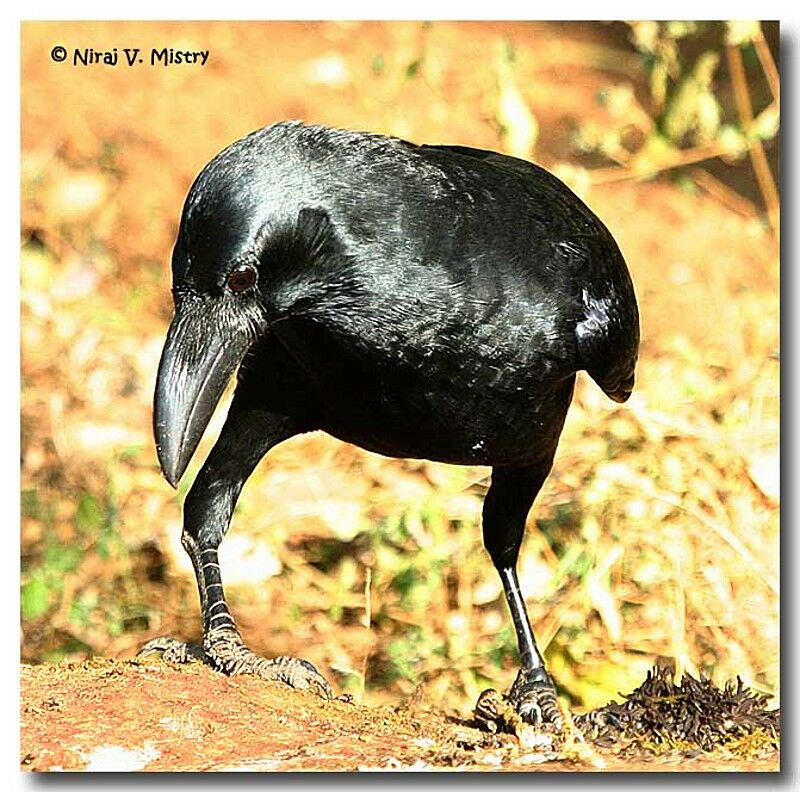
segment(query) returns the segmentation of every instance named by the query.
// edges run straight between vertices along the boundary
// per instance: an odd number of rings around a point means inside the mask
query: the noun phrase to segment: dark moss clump
[[[685,674],[680,684],[674,683],[674,669],[668,668],[654,668],[639,688],[624,697],[624,704],[613,701],[598,710],[572,717],[575,723],[587,740],[602,748],[616,748],[627,753],[641,751],[658,754],[672,750],[690,753],[722,750],[746,757],[757,757],[779,749],[780,725],[780,709],[766,709],[769,697],[746,688],[740,678],[720,689],[703,675],[699,680]]]

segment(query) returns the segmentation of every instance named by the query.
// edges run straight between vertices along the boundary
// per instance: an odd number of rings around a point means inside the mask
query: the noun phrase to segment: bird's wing
[[[617,245],[603,224],[597,220],[598,233],[582,239],[580,245],[574,245],[568,238],[555,244],[566,260],[575,260],[568,270],[580,274],[574,281],[580,288],[581,315],[577,317],[575,329],[578,354],[581,364],[609,397],[619,402],[626,401],[632,391],[639,344],[639,327],[638,310],[629,273]],[[422,145],[420,149],[479,160],[525,179],[531,179],[560,193],[568,188],[550,172],[528,161],[491,151],[456,145]]]

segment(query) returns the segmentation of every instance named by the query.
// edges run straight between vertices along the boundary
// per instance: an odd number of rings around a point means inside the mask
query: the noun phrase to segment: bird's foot
[[[474,709],[474,721],[480,728],[493,734],[505,731],[516,732],[522,721],[518,714],[509,703],[507,699],[495,689],[486,689],[480,695]]]
[[[509,703],[519,714],[523,721],[543,730],[552,730],[560,733],[564,728],[564,719],[558,704],[556,689],[552,680],[543,667],[529,671],[520,670],[508,694]]]
[[[195,661],[201,661],[228,675],[252,674],[268,680],[279,681],[297,689],[308,689],[325,699],[333,699],[333,692],[328,682],[311,663],[303,659],[290,657],[280,657],[270,660],[260,657],[245,646],[237,630],[227,627],[206,632],[202,647],[167,637],[159,637],[148,642],[137,654],[139,658],[160,653],[165,662],[173,664],[183,664]]]
[[[268,680],[279,681],[297,689],[308,689],[327,700],[334,698],[333,692],[328,682],[309,661],[299,658],[281,656],[270,660],[261,657],[245,646],[237,630],[226,627],[208,631],[204,638],[204,652],[207,659],[213,667],[229,675],[252,674]]]
[[[561,734],[565,727],[564,719],[558,704],[555,688],[550,678],[542,668],[531,671],[520,671],[507,696],[502,695],[492,688],[481,693],[475,708],[475,721],[482,728],[490,732],[506,731],[519,734],[524,724],[532,725],[536,731]]]

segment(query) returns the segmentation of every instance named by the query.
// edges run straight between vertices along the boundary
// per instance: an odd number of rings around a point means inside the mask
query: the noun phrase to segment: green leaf
[[[35,519],[41,519],[42,511],[36,490],[30,489],[21,491],[21,512],[23,516]]]
[[[409,63],[406,69],[406,78],[411,79],[415,77],[418,72],[420,67],[422,63],[422,59],[418,58]]]
[[[81,628],[87,628],[91,623],[91,608],[83,600],[77,600],[70,603],[69,614],[69,618],[70,622]]]
[[[32,619],[37,617],[47,611],[50,606],[50,590],[42,579],[37,576],[30,580],[22,586],[21,595],[21,607],[23,619]]]
[[[97,500],[92,495],[84,495],[79,502],[75,516],[75,522],[78,532],[82,534],[92,534],[99,530],[103,521],[103,512]]]
[[[42,568],[48,575],[57,577],[60,586],[60,578],[63,573],[73,571],[77,566],[82,553],[79,548],[71,545],[51,544],[46,547],[42,554]]]
[[[118,458],[122,461],[132,460],[141,455],[144,449],[144,446],[140,444],[134,444],[123,447],[118,453]]]
[[[400,595],[404,605],[408,605],[413,595],[413,589],[417,587],[421,582],[421,575],[415,568],[410,566],[397,573],[392,582],[392,586]]]

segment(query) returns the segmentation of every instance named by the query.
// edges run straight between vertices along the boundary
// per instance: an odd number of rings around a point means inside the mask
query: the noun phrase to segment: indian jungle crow
[[[181,479],[229,379],[238,368],[236,390],[222,431],[185,499],[182,541],[196,572],[203,618],[203,648],[160,637],[143,648],[178,663],[198,656],[225,673],[252,673],[332,697],[330,685],[308,661],[292,658],[262,659],[245,646],[224,597],[217,552],[243,485],[268,450],[299,433],[320,430],[379,454],[493,467],[483,510],[483,541],[502,581],[519,643],[520,668],[507,699],[526,722],[561,725],[554,685],[535,642],[515,568],[529,509],[549,473],[579,370],[585,370],[611,399],[624,403],[632,391],[639,340],[638,310],[631,279],[617,244],[601,221],[559,179],[530,162],[488,151],[449,145],[415,145],[397,138],[283,121],[254,132],[224,149],[200,173],[186,198],[172,260],[174,314],[161,357],[155,393],[154,430],[161,469],[173,488]]]

